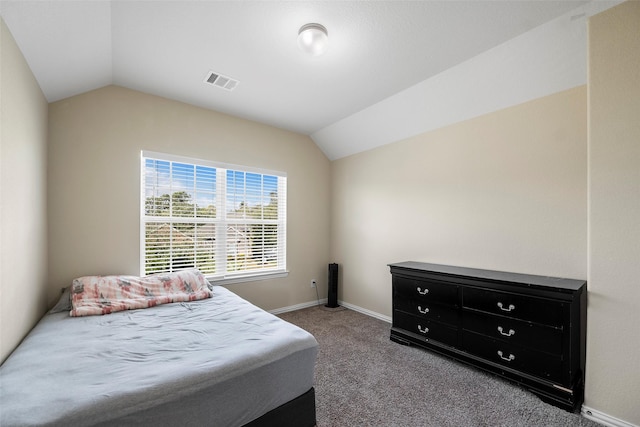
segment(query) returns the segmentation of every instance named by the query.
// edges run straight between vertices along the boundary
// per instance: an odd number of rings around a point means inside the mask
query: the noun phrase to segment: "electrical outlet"
[[[316,281],[317,280],[313,279],[311,281],[311,288],[315,288],[316,286]]]

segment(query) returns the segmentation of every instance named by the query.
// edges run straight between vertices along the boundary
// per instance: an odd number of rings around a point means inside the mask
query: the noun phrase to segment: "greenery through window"
[[[219,164],[157,153],[142,152],[142,197],[143,203],[141,216],[142,274],[160,273],[195,267],[211,278],[224,278],[286,271],[286,176],[282,173]]]

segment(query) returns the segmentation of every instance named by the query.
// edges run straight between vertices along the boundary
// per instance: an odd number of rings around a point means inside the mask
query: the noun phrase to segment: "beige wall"
[[[391,317],[391,282],[387,263],[410,260],[516,272],[586,279],[587,182],[586,87],[583,86],[430,132],[393,144],[332,162],[332,213],[331,258],[341,265],[340,300]]]
[[[640,425],[640,294],[640,1],[629,1],[591,18],[589,25],[589,226],[589,294],[586,390],[585,405],[636,425]]]
[[[230,289],[267,310],[314,301],[317,296],[309,284],[311,279],[318,279],[321,293],[326,287],[326,267],[329,251],[329,161],[308,137],[181,103],[114,86],[110,86],[51,104],[49,118],[50,153],[49,158],[49,273],[50,277],[49,300],[54,298],[60,287],[68,285],[77,276],[91,274],[139,274],[140,150],[149,150],[234,164],[251,166],[286,172],[288,177],[288,250],[287,265],[290,273],[287,278],[259,281],[230,285]]]
[[[3,20],[0,18],[0,220],[0,363],[7,357],[43,314],[46,308],[46,260],[47,238],[46,208],[47,102],[27,64]]]

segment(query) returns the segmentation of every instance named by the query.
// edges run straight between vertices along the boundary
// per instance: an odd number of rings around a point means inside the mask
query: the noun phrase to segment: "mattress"
[[[306,392],[313,386],[314,369],[318,344],[311,334],[256,307],[221,286],[214,286],[214,297],[198,301],[168,304],[146,309],[124,311],[102,316],[69,317],[67,313],[47,314],[36,326],[0,368],[0,423],[3,427],[37,425],[182,425],[241,426]]]

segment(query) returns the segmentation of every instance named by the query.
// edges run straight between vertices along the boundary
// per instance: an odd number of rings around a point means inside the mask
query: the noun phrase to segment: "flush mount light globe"
[[[318,56],[323,54],[327,50],[328,44],[328,34],[325,27],[316,23],[309,23],[300,28],[297,41],[301,50],[313,56]]]

